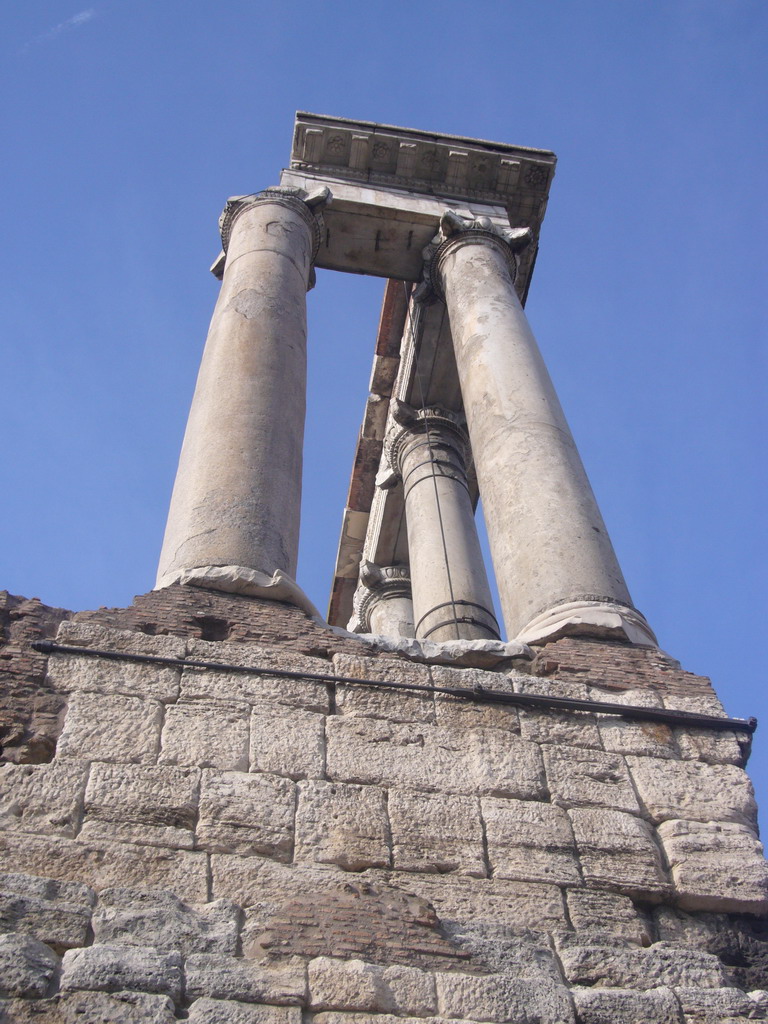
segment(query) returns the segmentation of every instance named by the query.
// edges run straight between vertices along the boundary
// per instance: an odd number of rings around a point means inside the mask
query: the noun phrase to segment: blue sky
[[[711,675],[730,713],[765,718],[750,769],[768,804],[768,719],[761,640],[768,612],[765,596],[766,267],[766,124],[768,8],[762,0],[465,0],[262,4],[238,0],[212,5],[189,0],[96,0],[90,5],[31,1],[6,7],[1,23],[3,135],[2,362],[4,541],[0,555],[0,588],[73,609],[126,604],[152,586],[188,406],[218,284],[206,269],[219,250],[216,222],[226,197],[274,185],[288,157],[296,108],[555,150],[559,159],[527,310],[561,397],[637,606],[645,613],[666,649],[690,670]],[[325,608],[354,445],[365,397],[383,282],[322,272],[310,297],[310,381],[300,582],[320,608]]]

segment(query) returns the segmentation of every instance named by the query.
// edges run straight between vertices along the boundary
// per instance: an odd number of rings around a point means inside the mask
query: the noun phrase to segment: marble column
[[[274,188],[228,201],[220,223],[226,258],[222,285],[209,330],[187,426],[171,502],[156,586],[160,587],[199,576],[226,577],[230,584],[220,588],[238,590],[238,581],[294,578],[298,551],[306,380],[306,295],[313,273],[312,262],[320,240],[320,223],[314,209],[328,199],[327,189],[312,197],[297,189]]]
[[[514,288],[516,255],[530,240],[529,229],[498,229],[488,218],[466,219],[449,210],[442,218],[440,235],[425,252],[428,280],[447,305],[461,389],[505,623],[510,636],[532,641],[566,633],[613,637],[649,644],[656,641],[643,617],[632,607],[630,596],[580,458],[550,378]]]
[[[399,565],[379,566],[369,562],[363,562],[360,571],[360,582],[353,601],[354,615],[348,626],[351,631],[397,638],[415,636],[410,575],[408,567]]]
[[[393,415],[399,424],[385,441],[386,458],[402,479],[404,495],[416,638],[438,642],[459,639],[499,639],[499,633],[476,527],[466,474],[466,461],[469,449],[467,436],[458,417],[449,411],[436,408],[415,410],[400,401],[392,403]]]

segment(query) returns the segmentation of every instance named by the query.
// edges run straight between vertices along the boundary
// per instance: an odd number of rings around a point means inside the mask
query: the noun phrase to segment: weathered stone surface
[[[465,793],[484,793],[534,799],[543,796],[545,791],[541,757],[538,746],[500,729],[476,728],[465,730],[411,723],[396,724],[372,719],[364,720],[339,716],[327,720],[327,774],[335,780],[352,782],[397,785],[418,789]]]
[[[163,715],[163,705],[155,700],[146,700],[129,696],[76,692],[69,700],[64,728],[58,742],[57,757],[121,763],[152,764],[156,761]]]
[[[529,930],[536,932],[560,930],[567,928],[562,891],[553,885],[492,879],[470,879],[455,875],[409,874],[397,875],[397,883],[406,891],[415,893],[431,903],[442,921],[461,924],[480,923],[506,927],[514,933]]]
[[[206,900],[208,888],[206,854],[197,852],[173,850],[125,843],[89,842],[14,834],[0,834],[0,867],[67,881],[80,882],[97,889],[118,884],[148,888],[160,887],[176,893],[179,897],[193,902]]]
[[[27,832],[68,837],[76,835],[81,823],[88,768],[87,764],[62,762],[42,765],[22,765],[6,764],[0,765],[0,828],[10,831]]]
[[[249,717],[248,708],[241,704],[198,700],[175,704],[168,708],[162,735],[162,744],[158,764],[189,765],[227,770],[248,771]]]
[[[82,840],[119,840],[188,849],[193,847],[200,777],[199,769],[164,766],[133,766],[97,763],[92,766],[85,797],[85,819],[80,836]]]
[[[0,931],[25,933],[50,946],[59,954],[66,949],[86,944],[92,909],[96,899],[94,891],[84,885],[17,873],[0,875]]]
[[[596,934],[609,935],[618,939],[644,946],[650,945],[653,938],[650,923],[645,916],[639,912],[629,898],[611,893],[586,889],[570,889],[566,895],[569,914],[572,923],[577,932],[592,932]]]
[[[654,758],[627,757],[627,762],[640,797],[650,818],[656,823],[669,819],[681,819],[703,821],[733,821],[753,827],[757,818],[752,784],[744,771],[732,765],[712,765],[697,761],[671,761]]]
[[[276,966],[263,966],[246,959],[204,954],[195,954],[186,959],[187,996],[247,1002],[265,1002],[281,1005],[300,1005],[305,1001],[307,985],[305,963],[299,958],[293,958]]]
[[[572,829],[566,813],[562,808],[538,801],[506,800],[485,796],[481,802],[486,831],[488,856],[494,877],[574,885],[581,883]]]
[[[326,957],[318,957],[308,964],[308,976],[310,1007],[315,1010],[334,1009],[403,1015],[427,1016],[436,1012],[436,995],[434,974],[405,966],[384,967],[357,959],[343,961]]]
[[[296,859],[337,865],[349,871],[358,871],[373,867],[388,867],[390,863],[389,836],[385,791],[377,787],[315,781],[299,782],[299,799],[296,815]]]
[[[553,802],[565,807],[605,807],[613,810],[639,813],[640,809],[624,758],[619,755],[574,747],[555,747],[546,744],[543,748],[548,783]]]
[[[433,694],[339,683],[336,688],[336,706],[339,713],[357,717],[383,718],[393,722],[435,722]],[[334,673],[340,676],[428,687],[432,685],[429,670],[426,666],[400,660],[384,658],[367,658],[338,654],[333,657]]]
[[[84,992],[73,991],[63,993],[55,999],[27,1001],[15,1001],[5,1009],[0,1001],[0,1021],[4,1024],[107,1024],[175,1024],[176,1018],[174,1004],[167,996],[125,991],[109,993],[92,991]]]
[[[457,871],[462,874],[484,878],[488,873],[483,850],[483,833],[479,802],[476,797],[448,794],[429,793],[415,790],[391,789],[388,798],[388,811],[392,838],[394,866],[397,870],[437,872]]]
[[[290,780],[271,775],[246,773],[234,771],[224,772],[208,769],[203,772],[197,833],[198,846],[219,852],[258,853],[284,860],[289,859],[292,848],[295,804],[295,786]]]
[[[686,1024],[738,1024],[750,1020],[768,1020],[768,996],[763,992],[746,993],[733,988],[698,988],[678,987],[675,992],[682,1008]]]
[[[161,952],[150,947],[139,948],[122,945],[95,945],[68,951],[63,957],[61,986],[65,990],[77,990],[114,991],[129,989],[164,995],[178,1002],[181,997],[183,981],[182,958],[177,952]]]
[[[605,941],[590,943],[580,936],[561,936],[558,945],[558,952],[566,977],[572,984],[645,990],[666,986],[674,987],[681,986],[716,988],[728,984],[722,963],[714,955],[696,950],[681,948],[671,943],[659,942],[647,948],[625,947]]]
[[[614,888],[629,895],[656,896],[669,892],[670,888],[652,828],[643,820],[622,812],[597,808],[574,808],[568,812],[579,852],[583,877],[586,884]]]
[[[698,759],[710,764],[731,764],[741,767],[745,766],[748,756],[752,739],[745,734],[731,731],[706,729],[696,729],[688,727],[673,730],[681,757],[685,759]]]
[[[622,754],[631,754],[662,758],[676,758],[678,754],[673,730],[667,725],[652,721],[637,721],[604,714],[598,718],[600,734],[605,750]]]
[[[725,709],[711,686],[707,689],[696,692],[683,693],[675,690],[667,689],[660,691],[664,707],[675,710],[681,710],[701,714],[711,715],[717,717],[726,717]]]
[[[574,987],[571,991],[580,1024],[682,1024],[680,1007],[671,989],[663,987],[639,992],[626,989],[582,988]]]
[[[188,658],[255,668],[253,673],[230,673],[213,670],[185,669],[181,680],[181,694],[184,699],[215,698],[222,700],[251,702],[268,701],[327,714],[329,708],[328,687],[325,683],[279,676],[261,675],[256,670],[260,667],[294,672],[333,675],[331,664],[327,661],[298,654],[279,644],[269,647],[248,643],[211,642],[195,640],[189,642]]]
[[[102,891],[93,918],[94,942],[102,944],[141,946],[150,946],[162,951],[176,950],[186,955],[193,953],[215,953],[233,956],[237,951],[240,912],[237,905],[225,899],[192,906],[185,904],[171,893],[154,890],[145,890],[114,887]]]
[[[150,698],[165,702],[176,700],[179,692],[180,667],[116,660],[90,656],[53,653],[48,661],[48,679],[53,688],[64,692],[87,691],[105,694],[121,694],[143,698]],[[148,635],[125,630],[115,630],[97,624],[66,621],[60,626],[57,642],[65,645],[94,648],[117,652],[175,658],[184,658],[187,640],[174,637]]]
[[[253,1004],[224,1000],[202,998],[195,1001],[190,1007],[188,1017],[190,1024],[301,1024],[302,1018],[301,1010],[297,1008]]]
[[[562,744],[566,746],[602,749],[601,739],[597,726],[597,720],[594,715],[581,712],[560,712],[553,710],[535,710],[521,708],[519,712],[521,733],[524,738],[543,744]]]
[[[27,935],[0,935],[0,994],[28,998],[41,998],[48,993],[59,966],[59,959],[48,946],[38,940]]]
[[[496,1022],[530,1020],[545,1024],[565,1024],[575,1021],[572,1005],[566,988],[542,980],[534,981],[521,980],[504,975],[473,975],[457,973],[441,973],[436,975],[436,982],[439,1014],[449,1018],[463,1018],[481,1021]]]
[[[252,706],[250,730],[250,761],[251,771],[270,772],[296,779],[323,777],[325,758],[325,717],[317,713],[270,703],[263,702]]]
[[[519,733],[520,729],[517,707],[510,705],[497,705],[435,693],[434,702],[436,721],[438,725],[465,729],[473,726],[497,728]],[[516,692],[515,680],[521,673],[512,672],[508,673],[485,671],[471,668],[459,669],[431,665],[430,670],[434,686],[441,687],[458,687],[468,689],[480,688],[500,692]]]
[[[685,909],[762,913],[768,910],[768,864],[764,858],[762,845],[749,827],[729,822],[699,822],[668,820],[659,825],[658,832],[670,869],[679,905]]]

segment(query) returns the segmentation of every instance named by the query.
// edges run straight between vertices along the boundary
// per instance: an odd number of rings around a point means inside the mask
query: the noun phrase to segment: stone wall
[[[754,798],[743,765],[748,747],[741,734],[597,714],[490,705],[447,695],[345,684],[343,678],[545,694],[724,715],[710,684],[650,649],[576,640],[556,641],[514,670],[458,669],[374,656],[363,643],[325,631],[288,606],[171,587],[127,608],[62,618],[59,644],[167,659],[159,664],[58,652],[48,658],[43,691],[62,706],[63,726],[50,762],[0,765],[0,1010],[8,1021],[151,1022],[330,1024],[467,1021],[535,1024],[724,1023],[768,1018],[768,940],[762,917],[768,907],[768,875],[756,835]],[[214,662],[249,670],[192,668],[189,660]],[[265,675],[264,668],[296,673],[296,677]]]

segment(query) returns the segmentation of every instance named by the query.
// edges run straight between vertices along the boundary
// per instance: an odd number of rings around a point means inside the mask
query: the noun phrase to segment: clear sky
[[[634,598],[668,651],[692,671],[711,675],[730,714],[764,717],[750,768],[768,811],[768,717],[763,650],[768,604],[765,597],[766,269],[766,126],[768,7],[763,0],[376,0],[334,3],[172,0],[92,0],[92,4],[31,0],[5,6],[2,18],[2,313],[3,535],[0,588],[72,609],[125,605],[152,587],[176,462],[217,283],[207,269],[219,249],[216,221],[226,198],[275,184],[288,158],[296,109],[553,149],[559,158],[527,311],[562,399]],[[310,382],[300,582],[318,606],[325,609],[352,455],[365,398],[383,282],[321,272],[310,298]]]

